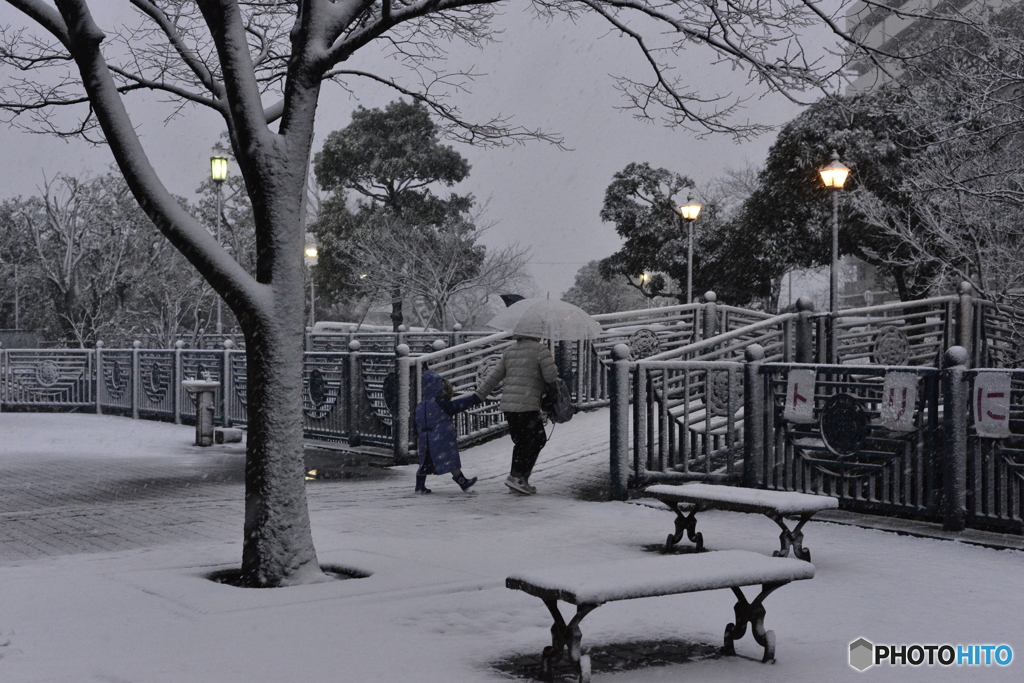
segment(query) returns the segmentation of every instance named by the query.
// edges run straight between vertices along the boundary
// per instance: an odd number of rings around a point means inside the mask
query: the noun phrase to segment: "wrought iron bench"
[[[775,558],[743,550],[729,550],[690,555],[653,556],[518,573],[507,577],[506,586],[541,598],[553,617],[552,644],[544,648],[541,662],[543,677],[550,682],[555,664],[562,660],[565,649],[580,683],[590,683],[590,660],[581,645],[580,623],[585,616],[604,603],[621,600],[730,588],[738,599],[734,607],[735,621],[725,627],[723,654],[735,655],[734,641],[743,637],[749,624],[754,640],[764,648],[762,662],[770,662],[775,658],[775,632],[764,629],[765,609],[762,603],[770,593],[791,581],[814,578],[814,567],[809,563],[791,559]],[[567,625],[557,604],[559,600],[577,606],[576,614]],[[753,601],[747,601],[740,587],[760,585],[762,590]]]
[[[669,506],[676,514],[675,533],[668,536],[665,548],[668,552],[682,539],[684,532],[699,552],[703,547],[703,535],[695,530],[697,512],[714,509],[763,514],[777,523],[782,530],[780,537],[781,549],[772,553],[777,557],[787,557],[792,546],[795,557],[810,562],[810,551],[803,547],[802,527],[813,515],[822,510],[838,508],[838,502],[835,498],[795,492],[771,491],[729,486],[691,483],[680,485],[656,485],[645,488],[645,496],[657,499]],[[798,520],[796,527],[791,530],[786,525],[786,519]],[[688,515],[680,508],[680,504],[690,504]]]

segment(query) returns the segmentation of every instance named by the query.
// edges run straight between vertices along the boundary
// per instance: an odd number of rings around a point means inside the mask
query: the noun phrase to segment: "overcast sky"
[[[607,33],[603,24],[587,19],[576,25],[563,21],[547,23],[533,19],[528,11],[513,4],[497,22],[504,31],[499,43],[477,52],[453,55],[488,76],[476,80],[471,94],[458,101],[463,111],[482,120],[495,114],[513,115],[515,123],[564,135],[567,152],[541,142],[487,151],[459,144],[455,146],[472,164],[471,177],[455,189],[488,202],[486,220],[495,224],[483,241],[494,246],[517,242],[532,249],[531,271],[540,293],[557,297],[571,285],[576,272],[583,263],[612,254],[621,243],[611,224],[603,224],[598,216],[605,189],[615,173],[631,162],[646,162],[688,175],[701,185],[727,169],[761,164],[775,134],[741,144],[722,134],[700,140],[692,133],[634,120],[629,112],[616,109],[624,104],[608,74],[643,74],[643,59],[631,41]],[[172,192],[191,197],[208,172],[208,159],[222,127],[215,115],[197,109],[165,125],[162,109],[134,109],[151,114],[137,119],[150,158]],[[45,178],[58,173],[102,172],[113,160],[107,150],[2,128],[0,132],[0,197],[35,194]],[[741,118],[778,125],[799,114],[800,107],[778,95],[768,96],[745,83],[744,75],[723,66],[711,68],[705,53],[682,56],[680,68],[705,95],[735,93],[751,98]],[[327,133],[346,126],[355,106],[382,107],[397,95],[384,87],[360,85],[358,100],[334,87],[326,89],[319,108],[314,152],[319,150]],[[17,19],[16,13],[2,5],[0,23]],[[823,33],[814,38],[819,44],[831,40]]]

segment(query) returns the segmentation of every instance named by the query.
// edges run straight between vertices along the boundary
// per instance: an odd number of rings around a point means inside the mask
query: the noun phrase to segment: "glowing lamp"
[[[684,206],[680,206],[679,209],[682,218],[688,221],[692,221],[697,219],[702,209],[702,204],[694,203],[688,198],[688,204]]]
[[[842,189],[850,172],[849,168],[840,163],[838,154],[834,150],[831,162],[828,166],[822,168],[818,171],[822,179],[823,183],[827,188]]]
[[[210,158],[211,166],[211,177],[214,182],[218,183],[222,183],[226,180],[228,173],[228,158],[221,156],[215,156]]]

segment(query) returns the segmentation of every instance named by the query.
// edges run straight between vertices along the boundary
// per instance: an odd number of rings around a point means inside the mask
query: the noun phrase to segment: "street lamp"
[[[221,224],[223,193],[222,188],[228,174],[228,158],[221,156],[214,156],[210,158],[211,166],[211,178],[215,183],[217,190],[216,196],[217,200],[216,207],[216,238],[219,245],[221,242]],[[217,309],[216,332],[219,336],[223,333],[222,316],[222,299],[218,294],[217,301]]]
[[[316,265],[318,256],[318,249],[315,244],[307,244],[304,251],[305,260],[310,269]],[[309,326],[312,328],[315,324],[315,298],[314,279],[311,269],[310,271],[310,321]]]
[[[831,246],[830,295],[830,313],[835,313],[838,307],[838,190],[842,190],[850,171],[849,168],[840,163],[838,153],[833,150],[831,162],[828,166],[822,168],[818,171],[825,187],[832,190],[832,223]]]
[[[693,241],[693,223],[698,218],[703,205],[693,202],[692,195],[687,197],[687,204],[679,207],[681,219],[687,224],[688,230],[688,241],[687,254],[688,258],[687,279],[687,304],[692,303],[692,263]]]

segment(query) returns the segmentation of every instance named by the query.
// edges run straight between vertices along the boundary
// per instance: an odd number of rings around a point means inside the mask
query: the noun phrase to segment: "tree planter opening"
[[[324,564],[320,566],[324,575],[330,579],[341,580],[365,578],[369,577],[371,573],[358,569],[339,565]],[[225,570],[221,570],[208,574],[206,578],[214,582],[242,588],[253,588],[253,586],[244,585],[241,581],[241,568],[233,568]]]

